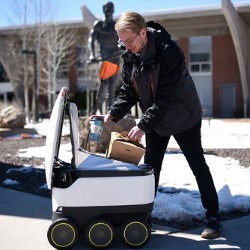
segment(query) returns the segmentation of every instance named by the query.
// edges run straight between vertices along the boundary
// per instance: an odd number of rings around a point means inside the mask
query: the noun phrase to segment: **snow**
[[[48,187],[46,183],[43,185],[38,189],[48,189]]]
[[[202,122],[202,127],[201,131],[203,148],[207,149],[212,148],[250,148],[250,120],[240,119],[228,119],[223,120],[219,119],[204,119]],[[169,147],[178,148],[178,146],[174,139],[170,139]]]
[[[17,168],[11,168],[6,171],[6,173],[15,172],[24,172],[25,173],[33,171],[32,170],[32,168],[27,166],[23,166],[25,167]]]
[[[50,124],[49,123],[50,120],[48,119],[43,119],[41,122],[35,123],[26,124],[25,127],[27,129],[33,129],[37,131],[39,135],[43,135],[45,136],[47,135],[47,131]],[[62,130],[62,136],[69,135],[70,133],[70,127],[69,120],[65,119],[64,118],[64,122]]]
[[[7,179],[3,181],[3,184],[8,185],[18,185],[19,183],[15,180]]]
[[[177,219],[188,220],[192,218],[202,219],[205,215],[205,211],[202,206],[198,189],[195,179],[183,155],[181,154],[169,154],[171,153],[165,155],[160,178],[160,187],[155,200],[155,204],[152,216],[161,219]],[[250,174],[250,169],[240,166],[239,162],[230,158],[223,158],[212,155],[205,155],[206,160],[214,179],[214,182],[218,193],[219,199],[220,211],[224,213],[235,210],[244,212],[250,210],[250,186],[249,182]]]
[[[182,153],[172,153],[168,150],[165,155],[160,178],[159,188],[155,200],[154,208],[152,214],[154,218],[169,220],[176,219],[186,221],[196,218],[203,219],[205,216],[205,211],[201,203],[200,196],[195,179]],[[206,154],[205,158],[212,174],[219,198],[220,211],[224,213],[231,211],[246,211],[250,210],[250,186],[249,182],[250,176],[250,168],[246,168],[237,161],[229,157],[225,158]],[[203,120],[202,125],[202,142],[204,149],[215,148],[249,148],[250,144],[250,120],[226,120],[212,119],[210,120]],[[23,149],[19,151],[19,156],[30,157],[44,157],[45,153],[45,147],[41,147],[37,148],[33,147],[28,149]],[[71,145],[67,144],[63,144],[60,148],[61,152],[59,156],[62,160],[67,161],[71,158]],[[44,127],[42,123],[36,127],[37,131],[41,130],[44,135],[46,132],[47,122]],[[171,138],[168,148],[179,148],[175,141]],[[62,133],[66,134],[69,133],[67,123]],[[17,184],[15,181],[7,180],[8,185]],[[46,184],[39,188],[47,188]],[[44,168],[44,166],[39,167]]]

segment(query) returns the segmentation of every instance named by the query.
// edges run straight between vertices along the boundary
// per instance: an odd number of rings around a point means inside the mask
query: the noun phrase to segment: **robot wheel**
[[[149,224],[143,220],[139,218],[132,218],[123,223],[123,224],[121,228],[121,238],[124,243],[128,246],[134,248],[139,248],[145,246],[148,242],[151,236],[151,232]]]
[[[102,248],[106,248],[110,246],[113,242],[115,237],[115,229],[113,225],[108,221],[104,219],[97,219],[95,220],[90,222],[86,228],[85,234],[86,238],[87,241],[90,246],[101,249]]]
[[[74,224],[69,221],[69,220],[65,218],[61,218],[53,222],[50,226],[47,233],[47,237],[49,242],[54,248],[59,249],[66,249],[70,248],[77,242],[78,236],[78,231]]]

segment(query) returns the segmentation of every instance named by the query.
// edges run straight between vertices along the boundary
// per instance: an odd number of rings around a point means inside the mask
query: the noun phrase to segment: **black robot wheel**
[[[108,221],[104,219],[98,219],[91,221],[86,228],[85,234],[86,238],[87,241],[90,246],[97,248],[104,248],[108,247],[112,244],[115,237],[115,229],[113,225]]]
[[[128,246],[134,248],[139,248],[145,246],[148,242],[151,236],[151,232],[149,224],[143,220],[139,218],[132,218],[123,223],[123,224],[121,228],[121,237],[124,243]]]
[[[78,237],[78,231],[75,225],[65,218],[61,218],[53,222],[50,226],[47,233],[47,237],[49,242],[54,248],[59,249],[68,249],[72,247],[77,241]]]

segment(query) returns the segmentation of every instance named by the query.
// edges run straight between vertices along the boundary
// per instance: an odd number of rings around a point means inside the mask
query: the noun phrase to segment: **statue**
[[[100,62],[96,57],[96,51],[95,44],[96,40],[99,43],[101,60],[106,60],[119,65],[119,59],[121,52],[118,46],[118,36],[114,28],[115,22],[113,19],[114,8],[114,4],[112,2],[108,2],[103,5],[103,11],[105,15],[104,19],[95,21],[89,37],[89,46],[90,52],[89,63]],[[115,91],[117,79],[117,75],[104,81],[97,105],[97,108],[100,110],[101,114],[106,113],[107,110],[103,110],[103,106],[105,103],[110,107],[114,101],[115,97]]]

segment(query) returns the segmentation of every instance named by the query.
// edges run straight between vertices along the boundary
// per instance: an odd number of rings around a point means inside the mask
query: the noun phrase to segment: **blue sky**
[[[221,5],[221,0],[154,0],[156,1],[148,0],[113,0],[115,7],[115,16],[119,15],[124,11],[130,10],[137,11],[141,13],[146,12],[167,9],[185,8],[189,7],[198,6]],[[76,20],[82,20],[82,16],[81,7],[83,4],[87,6],[90,11],[97,17],[103,17],[102,6],[106,1],[100,0],[42,0],[42,1],[46,8],[49,2],[50,10],[50,17],[47,19],[59,21]],[[16,25],[21,24],[17,17],[16,5],[15,3],[18,2],[21,6],[25,6],[21,4],[26,0],[1,0],[1,8],[0,23],[0,27],[4,27],[12,25]],[[234,4],[250,2],[250,0],[231,0]],[[28,22],[32,22],[32,16],[31,14]],[[32,0],[39,3],[41,0]]]

